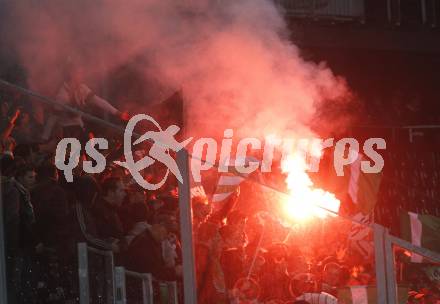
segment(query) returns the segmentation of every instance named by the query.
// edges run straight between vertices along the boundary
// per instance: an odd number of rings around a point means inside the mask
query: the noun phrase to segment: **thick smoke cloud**
[[[14,43],[22,63],[28,71],[28,82],[33,89],[52,96],[62,82],[63,68],[69,56],[81,62],[86,68],[88,81],[95,85],[101,84],[109,72],[122,65],[136,61],[138,69],[149,79],[155,78],[162,88],[182,89],[186,102],[186,119],[191,135],[200,136],[222,135],[224,128],[233,128],[238,136],[261,136],[276,133],[282,136],[288,131],[302,137],[312,135],[308,123],[314,117],[318,106],[344,99],[348,94],[345,82],[336,76],[324,65],[303,61],[297,47],[287,39],[288,35],[287,28],[282,16],[272,1],[266,0],[205,0],[132,0],[128,1],[112,0],[36,0],[10,1],[9,23],[11,27],[10,38]]]

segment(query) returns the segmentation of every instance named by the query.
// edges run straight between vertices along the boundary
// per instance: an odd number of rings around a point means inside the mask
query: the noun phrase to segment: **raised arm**
[[[20,114],[20,109],[16,109],[15,113],[14,114],[9,121],[8,124],[4,130],[1,130],[1,140],[4,140],[8,138],[11,134],[15,126],[16,121],[18,118]]]
[[[118,115],[120,112],[106,100],[96,95],[94,95],[90,100],[92,104],[105,111],[109,113],[114,115]]]

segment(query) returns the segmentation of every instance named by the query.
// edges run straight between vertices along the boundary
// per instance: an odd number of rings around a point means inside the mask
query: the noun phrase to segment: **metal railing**
[[[414,13],[413,17],[418,16],[420,23],[424,25],[428,25],[432,27],[438,27],[438,14],[439,10],[440,2],[439,0],[420,0],[420,7]],[[405,4],[405,0],[387,0],[387,12],[388,22],[394,25],[399,26],[406,21],[404,16],[402,16],[403,7]]]
[[[397,289],[397,284],[395,262],[395,258],[393,246],[398,246],[411,252],[418,254],[435,262],[440,262],[440,253],[437,253],[422,247],[417,246],[409,242],[389,234],[389,230],[380,225],[374,224],[374,235],[376,255],[376,271],[378,303],[386,303],[393,304],[397,303],[398,298]]]
[[[178,286],[176,281],[159,281],[159,287],[161,291],[161,300],[163,304],[178,304],[179,302],[178,290]],[[162,291],[165,291],[165,294],[162,293]]]
[[[128,299],[127,290],[126,277],[131,277],[131,278],[140,280],[142,285],[142,304],[154,304],[154,294],[153,283],[154,279],[152,275],[148,273],[140,273],[132,271],[127,270],[123,267],[115,267],[115,304],[128,304]],[[160,302],[164,304],[178,304],[178,297],[177,282],[173,281],[156,281],[159,285],[161,298]],[[164,297],[162,294],[162,290],[166,290]]]
[[[364,20],[365,15],[364,0],[275,0],[276,3],[288,16],[305,17],[316,19],[324,18],[351,20]]]
[[[150,304],[154,303],[153,278],[151,274],[147,274],[134,272],[126,270],[124,267],[115,267],[115,283],[116,299],[115,304],[126,304],[127,302],[126,280],[126,276],[129,276],[133,278],[141,280],[142,286],[142,304]]]
[[[278,6],[287,16],[291,17],[308,18],[316,20],[322,19],[339,20],[358,20],[363,23],[366,17],[364,0],[273,0]],[[405,16],[404,11],[407,4],[405,0],[387,0],[383,7],[384,13],[387,17],[387,22],[395,26],[399,26],[410,21],[408,19],[415,18],[419,20],[420,25],[429,26],[434,28],[438,26],[438,20],[440,12],[440,0],[421,0],[417,9],[412,11],[410,16]]]
[[[79,294],[80,304],[86,304],[90,303],[93,296],[91,293],[90,282],[99,284],[99,288],[92,290],[99,293],[103,286],[105,290],[104,294],[105,298],[102,302],[109,304],[114,304],[114,259],[112,251],[103,251],[89,246],[85,243],[78,243],[77,247],[78,253],[78,266],[79,288]],[[91,253],[104,260],[104,273],[100,270],[96,273],[99,275],[97,280],[92,280],[91,272],[89,267],[90,253]],[[104,281],[98,280],[102,274],[104,275]],[[101,297],[103,295],[98,294],[97,297]]]
[[[154,304],[154,297],[153,280],[157,283],[160,289],[161,304],[177,304],[179,300],[177,282],[173,281],[165,281],[155,280],[151,274],[147,273],[139,273],[127,270],[123,267],[115,267],[113,255],[112,251],[104,251],[89,246],[85,243],[78,243],[78,266],[79,288],[79,294],[80,304],[86,304],[98,302],[103,302],[109,304],[127,304],[127,290],[126,277],[140,280],[142,288],[142,304]],[[90,253],[95,254],[104,260],[105,266],[104,273],[102,269],[98,269],[99,274],[104,274],[105,278],[103,282],[97,282],[104,284],[105,293],[105,299],[99,299],[95,299],[91,291],[90,284],[93,279],[90,270]],[[102,290],[98,288],[95,292]],[[96,296],[100,298],[100,294]]]
[[[387,288],[389,303],[397,303],[397,284],[395,264],[395,257],[394,253],[393,246],[398,246],[411,252],[422,256],[434,262],[440,263],[440,253],[437,253],[422,247],[417,246],[409,242],[391,235],[389,233],[387,229],[385,230],[384,241],[386,258],[387,264],[386,263],[387,271]]]
[[[142,304],[154,304],[154,296],[153,281],[157,282],[161,291],[159,293],[161,298],[160,301],[163,304],[178,304],[178,297],[177,282],[173,281],[159,281],[155,280],[151,274],[147,273],[139,273],[127,270],[123,267],[115,267],[115,276],[116,304],[128,304],[127,298],[128,299],[126,284],[126,277],[130,277],[134,279],[138,279],[141,280],[142,288]],[[164,296],[162,293],[164,289],[166,291]]]

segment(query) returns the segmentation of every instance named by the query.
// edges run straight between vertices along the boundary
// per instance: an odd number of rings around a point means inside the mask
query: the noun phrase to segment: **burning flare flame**
[[[305,222],[313,218],[325,218],[328,216],[335,216],[339,210],[340,202],[334,194],[319,188],[315,188],[313,183],[306,171],[308,167],[305,156],[300,153],[292,153],[281,163],[282,171],[287,174],[286,183],[289,190],[289,196],[282,199],[282,211],[290,221],[301,222]],[[315,153],[315,156],[321,157]]]

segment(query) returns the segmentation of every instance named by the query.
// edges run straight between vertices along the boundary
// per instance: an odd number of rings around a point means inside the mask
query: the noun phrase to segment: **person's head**
[[[268,250],[267,255],[270,261],[276,264],[280,264],[285,263],[288,257],[288,247],[286,244],[282,243],[273,243],[266,249]]]
[[[301,252],[294,253],[295,251],[290,249],[293,247],[289,247],[289,254],[287,262],[287,271],[290,273],[295,274],[302,273],[306,273],[311,270],[310,269],[310,264],[308,264],[308,260],[301,253]]]
[[[295,275],[292,279],[289,284],[289,291],[292,296],[299,295],[304,293],[308,293],[312,292],[317,289],[316,288],[317,282],[315,277],[313,274],[305,272],[306,273],[300,273]]]
[[[336,263],[329,263],[324,266],[322,281],[323,279],[323,282],[331,286],[338,286],[339,282],[340,282],[341,272],[341,266],[340,266]]]
[[[128,202],[129,204],[144,203],[145,203],[146,199],[146,193],[145,189],[144,189],[135,182],[132,182],[127,188]]]
[[[149,200],[148,203],[149,208],[154,212],[156,212],[160,210],[164,205],[165,204],[162,200],[158,199],[151,199],[153,200]]]
[[[220,233],[224,242],[226,246],[226,247],[233,248],[241,248],[247,245],[247,237],[244,231],[240,226],[236,225],[225,225],[220,229]]]
[[[0,105],[0,113],[1,117],[7,117],[9,112],[9,106],[8,102],[4,101],[2,101]]]
[[[212,210],[212,208],[205,197],[198,196],[192,198],[192,206],[194,220],[195,219],[199,221],[202,221],[207,218],[210,214]]]
[[[44,162],[41,166],[37,168],[37,178],[39,181],[44,180],[51,179],[57,181],[59,180],[59,176],[57,167],[52,163],[47,161],[48,162]]]
[[[110,177],[106,179],[105,179],[102,184],[102,192],[104,200],[105,200],[113,205],[118,206],[120,206],[124,200],[126,196],[126,191],[125,186],[121,178],[115,177]]]
[[[84,78],[84,69],[78,66],[76,66],[72,68],[70,72],[70,81],[78,83],[82,82]]]
[[[74,57],[76,56],[72,56],[68,58],[68,61],[65,70],[65,80],[67,83],[74,84],[80,83],[83,81],[84,75],[84,70],[78,62],[79,62],[78,58]]]
[[[227,224],[224,228],[224,233],[222,233],[223,239],[227,242],[233,247],[241,247],[246,246],[248,240],[246,234],[245,229],[247,218],[243,213],[237,210],[232,210],[228,215],[227,220]]]
[[[178,197],[176,196],[165,194],[167,195],[159,195],[158,198],[164,202],[164,204],[162,208],[163,209],[170,212],[175,212],[178,208]]]
[[[73,188],[75,192],[77,201],[83,206],[88,208],[92,208],[95,202],[98,195],[100,189],[98,184],[93,177],[89,175],[85,175],[78,178],[74,180]]]
[[[20,114],[20,115],[17,120],[17,126],[21,127],[25,127],[29,125],[31,119],[29,113],[24,111],[23,110]]]
[[[16,177],[17,179],[25,188],[30,189],[35,185],[36,177],[36,173],[34,167],[30,165],[23,165],[18,168],[16,173]]]
[[[341,286],[343,286],[347,285],[350,279],[350,275],[351,275],[350,271],[347,267],[343,266],[344,267],[341,267],[339,275],[339,282]],[[368,283],[364,284],[367,285],[368,285]]]
[[[229,213],[233,210],[237,203],[240,195],[240,187],[237,187],[233,193],[225,200],[225,202],[220,210],[216,211],[216,215],[223,220],[223,219],[227,217]]]
[[[178,226],[176,218],[172,215],[168,214],[158,214],[154,219],[153,224],[150,230],[153,237],[157,242],[160,242],[166,239],[170,233],[176,233],[178,229]]]
[[[15,162],[14,158],[10,155],[6,154],[2,154],[4,155],[0,155],[0,171],[2,176],[6,176],[9,177],[14,175],[15,173]]]
[[[230,225],[236,225],[244,228],[245,225],[247,221],[247,216],[240,211],[238,210],[234,210],[230,212],[227,217],[227,224]]]
[[[16,143],[15,139],[13,137],[9,136],[1,141],[1,149],[3,153],[12,153],[15,151]]]
[[[128,193],[128,200],[130,204],[141,203],[145,203],[146,198],[146,194],[145,190],[143,191],[133,191]]]
[[[262,221],[258,215],[254,215],[247,220],[246,223],[245,231],[247,236],[250,243],[254,242],[258,240],[263,230],[263,226]]]
[[[32,145],[28,144],[19,144],[15,147],[14,152],[14,156],[23,158],[25,160],[30,163],[32,163],[33,152],[32,149]]]

